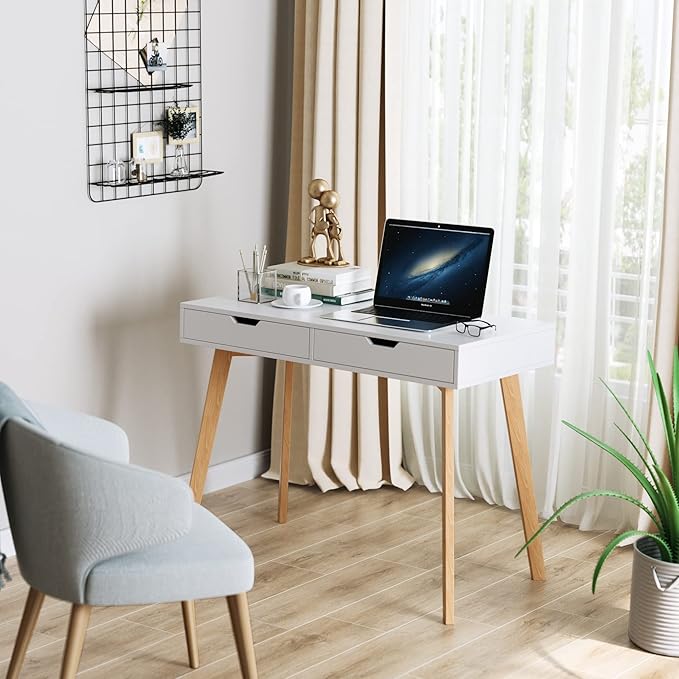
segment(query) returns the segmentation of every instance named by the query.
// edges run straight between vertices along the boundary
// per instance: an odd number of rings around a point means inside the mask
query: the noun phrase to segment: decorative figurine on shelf
[[[329,190],[324,192],[321,196],[320,201],[322,206],[326,208],[325,220],[328,225],[328,234],[329,238],[328,255],[320,260],[323,264],[333,266],[348,266],[349,262],[344,260],[341,249],[341,236],[342,230],[335,209],[339,204],[339,194],[333,190]]]
[[[308,189],[309,195],[314,199],[319,201],[319,205],[314,206],[309,214],[308,221],[311,227],[310,238],[310,255],[301,258],[297,263],[304,264],[313,264],[317,263],[317,259],[315,255],[315,241],[318,235],[324,235],[328,251],[330,247],[330,242],[328,232],[328,225],[325,219],[326,210],[320,202],[320,199],[324,192],[331,190],[328,184],[324,179],[315,179],[310,182]]]
[[[308,188],[309,195],[314,199],[319,201],[319,204],[313,207],[308,218],[311,229],[310,234],[310,254],[297,261],[301,264],[327,266],[346,266],[350,263],[344,259],[341,250],[341,228],[335,210],[339,203],[339,194],[331,189],[327,181],[319,178],[311,181]],[[318,236],[324,236],[326,243],[326,257],[316,258],[315,243]]]

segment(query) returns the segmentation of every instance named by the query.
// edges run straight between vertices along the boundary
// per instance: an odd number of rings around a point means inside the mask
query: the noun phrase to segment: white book
[[[336,296],[332,296],[317,294],[312,294],[312,298],[322,301],[323,303],[344,306],[366,301],[374,299],[374,290],[370,289],[366,290],[351,292]],[[282,293],[282,289],[278,289],[276,295],[276,296],[281,297]],[[274,294],[270,288],[264,291],[268,294]]]
[[[325,283],[337,285],[344,285],[356,281],[364,281],[371,278],[371,273],[368,269],[358,266],[333,267],[327,266],[309,266],[293,262],[288,262],[267,267],[268,270],[276,270],[278,278],[288,280]]]
[[[311,290],[312,294],[328,296],[337,296],[353,292],[362,291],[372,287],[372,283],[370,278],[368,278],[339,282],[311,280],[306,278],[287,278],[277,274],[277,289],[282,290],[286,285],[296,283],[307,285]]]

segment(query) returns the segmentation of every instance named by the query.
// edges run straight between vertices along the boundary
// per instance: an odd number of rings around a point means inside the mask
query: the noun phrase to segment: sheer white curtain
[[[539,506],[543,514],[584,488],[605,487],[637,492],[621,468],[560,424],[564,418],[626,450],[622,436],[615,436],[614,422],[630,432],[597,378],[606,378],[644,428],[648,414],[645,350],[653,345],[659,238],[661,228],[672,17],[671,0],[407,0],[387,5],[386,84],[387,209],[390,215],[494,226],[496,237],[484,313],[536,318],[557,323],[556,366],[521,377]],[[518,505],[498,385],[487,385],[462,392],[459,398],[456,495],[477,497],[514,508]],[[404,456],[409,472],[431,489],[439,489],[438,390],[403,383]],[[563,517],[585,528],[616,528],[636,523],[636,514],[619,504],[591,502],[574,508]]]

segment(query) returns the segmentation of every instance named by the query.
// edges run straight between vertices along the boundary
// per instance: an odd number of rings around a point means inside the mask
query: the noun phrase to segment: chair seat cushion
[[[249,591],[254,584],[254,563],[252,553],[243,540],[211,513],[200,505],[194,504],[191,530],[188,534],[172,542],[100,562],[90,571],[85,588],[85,603],[92,605],[136,605],[221,597]]]

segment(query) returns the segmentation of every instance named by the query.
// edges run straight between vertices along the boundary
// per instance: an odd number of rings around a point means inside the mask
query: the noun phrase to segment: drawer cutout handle
[[[399,343],[399,341],[378,338],[374,338],[368,337],[368,341],[375,346],[379,346],[389,348],[395,348]]]
[[[241,325],[256,326],[261,321],[258,319],[254,319],[243,317],[234,316],[230,318],[232,318],[236,323]]]

